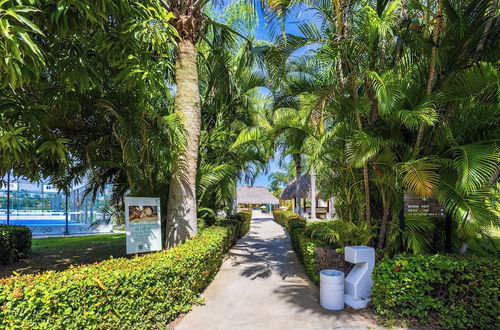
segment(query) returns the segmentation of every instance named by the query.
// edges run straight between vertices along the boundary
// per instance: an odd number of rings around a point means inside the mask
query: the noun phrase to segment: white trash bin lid
[[[322,270],[320,273],[320,280],[321,282],[330,283],[343,283],[344,281],[344,273],[340,271],[336,270],[335,270],[325,269],[327,270]]]

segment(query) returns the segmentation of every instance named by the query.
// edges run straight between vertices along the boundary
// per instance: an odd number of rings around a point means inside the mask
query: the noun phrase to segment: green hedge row
[[[0,264],[6,264],[12,261],[17,261],[18,259],[27,257],[31,252],[31,246],[32,234],[31,230],[27,227],[23,226],[7,225],[0,225]]]
[[[392,259],[383,260],[375,266],[373,273],[373,298],[372,303],[377,313],[391,319],[407,319],[418,322],[422,325],[437,325],[444,328],[478,328],[487,329],[500,328],[498,313],[500,309],[500,292],[498,282],[500,275],[500,262],[496,260],[470,256],[466,257],[443,255],[424,255],[400,255]]]
[[[73,268],[60,272],[49,271],[38,275],[27,275],[0,280],[0,328],[61,329],[155,328],[164,327],[181,313],[186,312],[195,304],[199,302],[199,294],[215,276],[223,260],[223,255],[236,240],[239,235],[237,226],[232,222],[223,227],[211,227],[201,230],[197,236],[170,250],[138,256],[131,259],[120,258]]]
[[[216,221],[216,225],[226,226],[229,225],[235,227],[236,235],[237,240],[247,234],[249,230],[252,217],[252,211],[241,211],[230,216],[226,219]]]
[[[315,252],[317,247],[321,247],[325,245],[321,241],[309,238],[304,233],[307,221],[305,218],[291,211],[273,210],[273,218],[280,224],[288,230],[291,242],[291,243],[299,259],[304,265],[306,273],[314,283],[319,284],[319,274],[317,261],[315,257]]]
[[[242,222],[242,225],[240,231],[240,237],[242,237],[248,233],[250,229],[251,219],[252,221],[252,211],[241,211],[235,214],[235,215],[238,220]]]
[[[295,225],[299,224],[299,227],[301,223],[302,224],[304,228],[306,223],[307,222],[305,218],[291,211],[284,211],[277,209],[279,210],[273,210],[273,216],[275,220],[289,231],[290,231],[290,220]]]

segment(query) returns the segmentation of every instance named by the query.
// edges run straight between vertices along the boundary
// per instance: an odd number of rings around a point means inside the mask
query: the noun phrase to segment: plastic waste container
[[[330,310],[342,310],[344,307],[344,273],[340,271],[336,270],[322,270],[320,273],[320,305],[324,308]]]

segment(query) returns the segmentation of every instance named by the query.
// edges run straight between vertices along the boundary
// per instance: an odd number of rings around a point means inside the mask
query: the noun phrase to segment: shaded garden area
[[[28,257],[4,266],[0,267],[0,277],[6,277],[16,274],[37,274],[35,273],[51,270],[64,270],[71,266],[75,266],[102,261],[112,257],[116,258],[125,256],[125,234],[107,234],[105,235],[73,236],[67,237],[40,238],[32,240],[32,252]]]

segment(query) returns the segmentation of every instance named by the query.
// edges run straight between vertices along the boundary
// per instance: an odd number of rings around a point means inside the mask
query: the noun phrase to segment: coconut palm
[[[199,158],[200,131],[202,127],[201,120],[202,103],[200,99],[199,76],[197,44],[206,37],[211,28],[214,37],[224,40],[236,31],[230,28],[228,24],[239,24],[238,20],[228,21],[226,25],[219,21],[213,21],[205,11],[210,5],[215,5],[215,2],[188,0],[160,0],[166,9],[174,14],[171,22],[178,34],[177,48],[175,62],[175,81],[176,91],[174,111],[183,118],[183,125],[186,136],[186,148],[175,157],[169,193],[168,212],[169,223],[174,227],[173,236],[169,241],[178,242],[190,237],[196,233],[197,210],[196,197],[196,181]],[[242,11],[241,15],[245,15],[248,11]],[[210,47],[210,42],[204,45]]]

